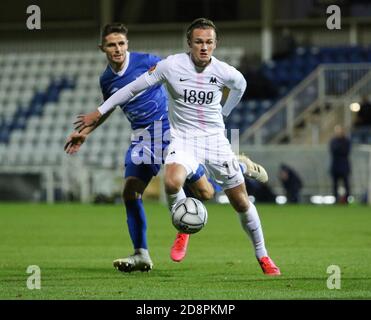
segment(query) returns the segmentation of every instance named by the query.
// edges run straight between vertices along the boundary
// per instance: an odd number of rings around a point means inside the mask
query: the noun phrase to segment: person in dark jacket
[[[338,203],[347,203],[350,192],[350,187],[349,178],[351,171],[351,167],[349,158],[351,150],[351,143],[350,139],[346,136],[344,128],[340,125],[336,125],[334,129],[335,133],[334,137],[330,140],[329,149],[330,149],[331,161],[330,173],[332,177],[333,187],[333,193]],[[338,189],[340,180],[342,181],[345,189],[345,195],[343,198],[339,198]]]
[[[296,171],[292,168],[285,164],[281,164],[279,170],[279,178],[286,192],[287,201],[291,203],[298,203],[300,200],[300,191],[303,185],[302,181],[300,177]]]

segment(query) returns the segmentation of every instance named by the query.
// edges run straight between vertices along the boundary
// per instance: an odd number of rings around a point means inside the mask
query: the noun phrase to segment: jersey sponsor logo
[[[179,81],[182,81],[180,82],[191,80],[189,78],[185,79],[180,78]]]
[[[209,83],[216,84],[217,84],[217,80],[216,77],[211,77]]]

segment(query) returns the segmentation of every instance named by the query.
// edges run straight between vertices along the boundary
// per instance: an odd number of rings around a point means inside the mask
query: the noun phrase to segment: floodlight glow
[[[351,103],[349,107],[352,112],[359,112],[360,110],[360,104],[356,102],[352,103]]]
[[[323,198],[322,199],[324,204],[334,204],[336,202],[336,198],[334,196],[328,195],[327,196],[323,196]]]
[[[275,200],[277,204],[278,204],[282,205],[287,203],[287,199],[286,196],[277,196]]]
[[[322,204],[323,202],[323,197],[320,195],[314,195],[310,197],[310,202],[314,204]]]
[[[319,195],[314,195],[310,197],[310,202],[314,204],[327,204],[325,205],[333,204],[336,202],[336,198],[332,195],[323,195],[325,196]]]

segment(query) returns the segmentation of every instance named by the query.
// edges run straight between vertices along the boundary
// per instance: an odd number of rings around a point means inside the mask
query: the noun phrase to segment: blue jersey
[[[123,111],[130,122],[133,130],[140,128],[144,128],[151,124],[157,120],[165,120],[167,123],[167,95],[165,89],[160,83],[140,93],[127,103],[120,106]],[[147,71],[161,60],[159,57],[150,54],[133,52],[127,52],[127,58],[129,61],[126,69],[121,75],[114,72],[109,64],[100,78],[100,84],[104,99],[105,101],[107,99],[118,90],[130,83]]]

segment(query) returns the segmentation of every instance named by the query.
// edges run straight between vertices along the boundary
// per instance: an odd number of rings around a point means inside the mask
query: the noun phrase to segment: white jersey
[[[198,136],[216,134],[224,131],[223,114],[228,115],[231,111],[239,102],[246,88],[246,82],[242,74],[233,67],[212,57],[211,62],[204,68],[197,68],[191,59],[190,54],[183,53],[170,56],[164,60],[160,61],[157,65],[128,85],[118,91],[101,106],[97,109],[103,114],[107,112],[118,104],[124,103],[143,90],[159,82],[164,83],[167,88],[169,99],[169,117],[171,128],[171,134],[179,136],[189,135]],[[224,86],[231,90],[223,109],[221,105],[222,93]]]

